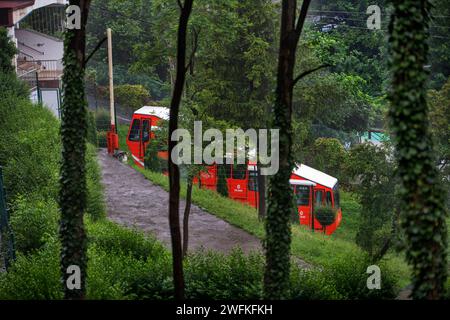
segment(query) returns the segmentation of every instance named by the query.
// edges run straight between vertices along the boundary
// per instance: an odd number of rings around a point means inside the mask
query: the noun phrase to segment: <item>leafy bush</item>
[[[96,156],[96,148],[88,143],[86,158],[87,186],[87,206],[86,211],[89,216],[94,219],[98,219],[106,217],[106,207],[103,190],[104,191],[103,186],[101,182],[101,172]]]
[[[381,289],[367,289],[367,281],[369,274],[366,273],[367,267],[373,264],[368,255],[359,255],[349,254],[347,255],[333,259],[324,267],[324,275],[328,280],[345,299],[391,299],[395,298],[397,279],[394,270],[390,270],[384,262],[376,262],[381,270]]]
[[[0,273],[0,300],[38,300],[63,299],[63,293],[60,278],[59,253],[59,244],[53,239],[43,248],[30,255],[19,254],[17,259],[7,273]]]
[[[324,272],[318,269],[308,270],[303,270],[295,267],[291,269],[291,299],[300,300],[329,300],[342,299],[343,297],[337,290],[333,283],[325,276]]]
[[[33,194],[26,197],[21,195],[16,198],[12,207],[11,224],[15,236],[16,248],[23,253],[27,253],[40,248],[44,245],[48,237],[57,237],[59,213],[58,205],[54,199],[45,199],[41,196],[37,194]]]
[[[125,84],[123,85],[115,86],[114,91],[117,102],[122,106],[133,111],[138,109],[147,104],[152,100],[148,91],[144,86],[140,85],[135,85]]]
[[[262,256],[258,254],[251,254],[246,257],[240,249],[235,249],[229,255],[225,255],[218,253],[201,251],[193,254],[189,257],[185,267],[186,287],[186,296],[191,299],[260,299],[262,295],[262,285],[264,260]]]
[[[141,232],[134,230],[127,229],[107,220],[102,220],[96,223],[87,223],[89,242],[101,249],[109,253],[119,253],[127,255],[130,255],[136,259],[158,258],[160,256],[165,254],[165,250],[163,246],[153,238],[145,235]]]
[[[316,218],[323,227],[326,227],[334,223],[334,222],[336,218],[336,213],[337,213],[335,209],[329,206],[319,206],[314,208],[314,214]]]
[[[158,157],[158,148],[159,142],[155,139],[151,139],[151,140],[148,145],[145,152],[144,162],[145,168],[151,170],[149,171],[158,172],[162,172],[162,170],[160,160]]]

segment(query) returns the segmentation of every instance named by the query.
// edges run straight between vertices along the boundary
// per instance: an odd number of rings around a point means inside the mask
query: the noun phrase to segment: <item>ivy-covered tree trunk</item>
[[[62,157],[60,176],[60,184],[59,203],[61,210],[60,230],[61,248],[61,268],[64,290],[66,299],[83,299],[85,295],[87,258],[86,252],[87,242],[83,220],[83,216],[86,206],[86,188],[85,159],[87,128],[87,105],[84,88],[85,54],[85,47],[86,43],[85,30],[88,14],[90,0],[71,0],[69,5],[78,5],[81,10],[81,29],[66,30],[64,37],[64,53],[63,62],[64,66],[63,83],[63,98],[61,120]],[[70,276],[76,275],[72,269],[68,269],[70,265],[80,268],[81,284],[78,289],[74,280],[74,287],[67,284],[74,279]]]
[[[289,289],[290,257],[291,231],[290,220],[294,210],[293,194],[289,182],[294,163],[291,150],[292,146],[292,102],[294,82],[294,70],[297,44],[303,27],[310,1],[308,0],[303,1],[300,16],[296,24],[297,0],[283,0],[282,5],[280,41],[277,76],[277,84],[275,96],[273,128],[279,129],[280,144],[279,153],[279,171],[270,180],[268,192],[268,201],[266,221],[265,225],[266,231],[265,247],[266,253],[266,265],[264,279],[264,296],[268,299],[284,299],[288,297]]]
[[[169,157],[168,161],[169,181],[169,221],[171,237],[173,264],[173,274],[175,297],[178,301],[184,299],[184,283],[183,262],[182,243],[179,216],[180,178],[180,173],[178,165],[174,163],[171,154],[177,142],[171,140],[172,133],[178,128],[178,120],[179,110],[185,82],[186,71],[186,39],[188,23],[193,4],[193,0],[185,0],[183,5],[179,0],[180,11],[181,11],[179,20],[177,44],[177,56],[176,77],[170,107],[169,129],[168,138],[168,149]]]
[[[442,189],[429,130],[426,85],[428,74],[424,68],[427,62],[428,45],[427,41],[430,19],[429,14],[431,7],[430,1],[404,0],[391,1],[394,8],[389,29],[391,50],[392,88],[389,97],[391,104],[389,114],[398,163],[398,174],[400,179],[401,213],[401,225],[405,233],[406,241],[406,257],[413,270],[413,286],[412,297],[416,299],[438,299],[442,297],[447,276],[446,250],[447,244],[445,195]]]

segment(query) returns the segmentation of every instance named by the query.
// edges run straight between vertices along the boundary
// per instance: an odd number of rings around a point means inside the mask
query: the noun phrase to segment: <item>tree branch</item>
[[[304,0],[302,3],[301,9],[299,17],[297,21],[295,32],[296,36],[296,43],[298,43],[298,41],[302,32],[303,28],[307,15],[308,10],[311,0]]]
[[[200,29],[196,30],[198,29],[193,28],[193,46],[192,51],[190,55],[188,64],[186,67],[186,72],[193,66],[195,54],[198,48],[198,38],[200,31]],[[192,71],[191,74],[193,73]]]
[[[91,58],[98,50],[101,46],[107,39],[107,37],[104,37],[96,46],[86,59],[85,58],[84,65],[87,65],[88,62]]]
[[[312,73],[321,69],[326,68],[331,66],[333,65],[328,64],[324,64],[312,69],[306,71],[300,74],[295,78],[293,82],[293,86],[295,86],[298,81],[302,79],[306,76]]]

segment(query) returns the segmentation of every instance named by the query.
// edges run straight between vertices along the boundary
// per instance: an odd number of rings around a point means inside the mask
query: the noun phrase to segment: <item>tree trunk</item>
[[[443,296],[447,275],[447,229],[446,224],[447,210],[445,206],[445,193],[436,163],[428,120],[427,93],[427,84],[428,74],[424,68],[427,63],[428,46],[427,41],[430,18],[431,1],[399,0],[392,1],[394,9],[389,28],[391,49],[392,89],[389,95],[390,105],[389,115],[398,164],[398,173],[400,181],[399,194],[401,201],[401,226],[405,232],[406,258],[412,269],[412,297],[416,299],[438,299]]]
[[[291,230],[290,221],[294,209],[293,194],[289,182],[294,163],[291,150],[292,144],[292,99],[294,80],[294,69],[297,44],[303,27],[310,0],[303,1],[300,16],[296,25],[297,0],[282,0],[282,11],[279,54],[278,58],[277,85],[275,94],[274,117],[274,128],[279,130],[280,143],[279,154],[279,171],[271,178],[268,193],[268,204],[266,222],[266,237],[265,241],[266,257],[266,265],[264,277],[264,295],[266,299],[284,299],[288,297],[289,289],[290,259]]]
[[[191,208],[192,196],[193,181],[193,177],[189,177],[188,180],[187,186],[186,201],[183,219],[183,257],[184,259],[187,255],[188,250],[189,232],[189,217]]]
[[[87,127],[87,104],[85,96],[84,83],[86,32],[85,28],[90,4],[90,0],[70,0],[70,5],[78,5],[81,10],[81,29],[66,30],[65,35],[64,65],[63,84],[63,93],[64,97],[62,107],[61,125],[62,155],[60,174],[60,184],[59,203],[61,210],[60,230],[61,248],[61,269],[65,295],[65,299],[83,299],[86,291],[87,241],[83,221],[83,216],[86,205],[86,191],[85,158]],[[69,286],[73,278],[67,271],[69,266],[77,266],[80,271],[81,286],[73,288]]]
[[[171,137],[173,133],[178,127],[178,119],[179,109],[185,81],[186,69],[186,37],[189,17],[192,9],[193,0],[185,0],[184,5],[179,4],[181,11],[179,21],[177,45],[177,55],[176,78],[170,108],[169,130],[168,139],[168,150],[169,156],[168,160],[169,182],[170,189],[169,196],[169,221],[171,237],[173,262],[173,276],[175,293],[175,297],[178,301],[184,299],[184,286],[183,259],[180,227],[179,214],[180,180],[180,173],[178,165],[175,164],[171,156],[177,141],[172,141]]]

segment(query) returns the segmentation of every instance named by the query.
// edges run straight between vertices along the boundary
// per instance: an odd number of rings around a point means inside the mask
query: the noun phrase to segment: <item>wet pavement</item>
[[[168,219],[168,192],[145,178],[142,174],[125,164],[108,155],[105,149],[98,152],[98,159],[102,169],[102,177],[107,205],[108,219],[128,227],[135,227],[146,232],[152,233],[170,249],[170,235]],[[235,247],[240,246],[245,253],[261,249],[261,244],[259,239],[243,230],[236,227],[199,208],[192,204],[189,222],[189,249],[195,249],[204,248],[227,253]],[[180,225],[182,223],[185,201],[180,200]]]

